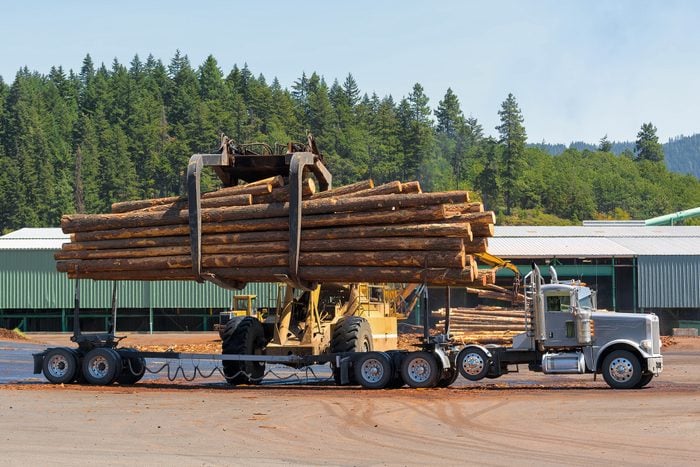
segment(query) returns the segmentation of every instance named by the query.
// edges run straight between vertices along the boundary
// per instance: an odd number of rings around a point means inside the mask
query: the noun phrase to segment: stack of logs
[[[488,237],[493,235],[494,213],[484,212],[482,203],[471,202],[466,191],[423,193],[418,182],[393,182],[376,186],[369,180],[318,193],[312,179],[306,179],[303,186],[299,276],[302,280],[322,282],[393,282],[480,286],[494,283],[494,270],[479,270],[472,254],[486,251]],[[74,277],[110,280],[194,280],[190,251],[187,197],[170,197],[114,203],[111,214],[74,214],[62,216],[61,228],[72,237],[55,256],[58,270]],[[289,192],[281,176],[221,189],[201,196],[202,240],[202,269],[226,280],[242,282],[274,282],[288,272],[289,231]]]
[[[509,309],[500,307],[479,305],[475,308],[450,308],[450,332],[456,340],[460,340],[466,343],[478,343],[511,344],[513,336],[525,332],[525,310]],[[437,320],[436,326],[440,329],[444,329],[445,309],[440,309],[432,313],[433,319]]]

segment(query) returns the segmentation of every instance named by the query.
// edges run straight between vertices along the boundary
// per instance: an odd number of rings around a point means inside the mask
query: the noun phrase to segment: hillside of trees
[[[498,128],[484,129],[476,118],[467,117],[457,97],[449,88],[439,103],[431,103],[419,83],[400,98],[364,94],[352,75],[330,82],[315,73],[303,75],[287,88],[243,66],[224,73],[211,55],[196,68],[179,51],[166,65],[150,55],[144,62],[137,56],[128,64],[95,65],[88,54],[77,72],[56,66],[46,75],[22,68],[11,83],[0,82],[0,230],[4,232],[27,226],[57,226],[63,212],[107,212],[113,201],[183,193],[184,170],[191,154],[216,150],[221,132],[238,141],[260,141],[272,144],[304,139],[307,129],[314,134],[338,185],[372,177],[377,182],[419,179],[426,190],[469,189],[481,194],[487,208],[499,212],[499,223],[542,224],[576,223],[589,218],[645,218],[700,205],[700,183],[696,177],[667,171],[653,125],[644,124],[632,148],[617,156],[606,140],[597,148],[566,148],[556,157],[538,145],[528,146],[525,119],[513,95],[504,96]],[[217,185],[214,175],[203,180],[209,189]],[[669,165],[674,153],[666,149]]]
[[[666,143],[662,144],[666,165],[670,171],[681,173],[691,174],[700,179],[700,134],[696,134],[691,136],[680,136],[672,138]],[[551,155],[558,155],[562,153],[567,149],[576,149],[580,151],[587,150],[597,150],[600,146],[580,141],[570,143],[568,147],[563,144],[542,143],[530,144],[530,146],[541,149]],[[623,142],[611,142],[611,152],[617,155],[625,153],[634,155],[635,141],[625,141]]]

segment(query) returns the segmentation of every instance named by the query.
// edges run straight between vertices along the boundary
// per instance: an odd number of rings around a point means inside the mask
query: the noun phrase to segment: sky
[[[211,53],[225,74],[235,65],[247,64],[255,75],[262,73],[269,82],[276,76],[283,87],[290,87],[304,73],[318,72],[330,84],[352,73],[363,93],[393,96],[397,100],[409,94],[415,82],[421,84],[435,109],[449,87],[456,93],[466,116],[477,117],[487,134],[495,134],[500,104],[513,92],[523,113],[529,142],[568,143],[572,141],[598,142],[605,134],[612,141],[634,140],[642,123],[652,121],[662,142],[674,136],[700,133],[700,2],[690,1],[469,1],[249,1],[145,1],[34,1],[28,2],[3,1],[0,10],[0,76],[10,84],[20,66],[46,74],[54,64],[77,71],[88,52],[96,63],[129,63],[136,53],[144,60],[150,53],[167,64],[179,48],[197,68]]]

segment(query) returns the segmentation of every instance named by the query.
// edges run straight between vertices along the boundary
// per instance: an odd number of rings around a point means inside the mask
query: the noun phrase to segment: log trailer
[[[330,189],[332,178],[310,134],[306,145],[289,143],[286,154],[259,154],[246,145],[240,146],[223,137],[219,154],[193,154],[188,165],[187,180],[192,270],[197,282],[207,281],[228,289],[241,289],[245,284],[228,280],[201,268],[202,237],[200,178],[205,165],[213,168],[225,186],[233,186],[239,181],[252,182],[279,175],[286,177],[290,188],[289,211],[289,272],[276,277],[286,286],[273,313],[232,317],[222,330],[222,354],[189,354],[173,352],[141,352],[117,345],[121,338],[116,336],[116,284],[112,299],[113,325],[110,333],[82,334],[79,321],[80,289],[76,279],[73,340],[78,348],[50,348],[34,355],[34,373],[43,373],[51,383],[85,382],[97,385],[132,384],[140,380],[146,372],[146,358],[221,360],[225,379],[232,385],[258,383],[264,378],[266,365],[283,364],[297,369],[317,364],[330,364],[336,385],[357,384],[373,389],[409,386],[414,388],[447,387],[461,374],[470,381],[499,377],[526,363],[531,370],[552,374],[601,373],[612,388],[641,388],[662,371],[658,318],[653,315],[596,312],[592,293],[584,284],[558,282],[554,273],[553,284],[545,284],[536,265],[524,280],[525,304],[528,318],[526,332],[515,337],[512,347],[465,345],[452,341],[449,331],[449,289],[444,333],[430,335],[428,325],[427,284],[407,286],[401,289],[366,284],[324,285],[300,280],[298,273],[301,232],[302,184],[304,177],[313,174],[322,190]],[[416,352],[395,350],[396,318],[411,309],[421,299],[424,328],[423,339]],[[488,264],[518,270],[504,260],[488,255],[480,258]]]

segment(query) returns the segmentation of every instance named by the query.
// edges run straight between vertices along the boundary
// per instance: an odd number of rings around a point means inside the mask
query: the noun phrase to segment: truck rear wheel
[[[390,357],[382,352],[368,352],[360,356],[354,363],[354,375],[356,380],[364,387],[370,389],[381,389],[387,386],[392,381],[393,368]]]
[[[459,371],[455,367],[451,367],[443,371],[441,378],[437,381],[437,387],[446,388],[453,384],[459,376]]]
[[[222,353],[226,355],[262,355],[266,344],[263,327],[259,320],[254,317],[243,317],[232,332],[222,341]],[[265,370],[265,362],[243,361],[223,361],[224,375],[228,383],[232,385],[245,384],[259,384],[264,376]]]
[[[117,352],[110,348],[94,348],[87,353],[84,358],[82,367],[84,379],[90,384],[97,385],[107,385],[113,383],[121,373],[122,369],[122,363],[121,358]]]
[[[42,370],[44,375],[50,383],[59,384],[66,384],[72,382],[78,372],[78,362],[72,349],[64,348],[55,348],[47,351],[43,359]]]
[[[456,361],[459,372],[463,377],[471,381],[477,381],[483,379],[488,374],[491,363],[490,359],[482,349],[474,346],[467,346],[459,352]]]
[[[637,356],[630,352],[625,350],[615,350],[606,356],[602,365],[602,371],[604,379],[609,386],[614,389],[631,389],[636,387],[642,379],[642,372],[641,365]]]
[[[423,351],[411,352],[406,355],[402,364],[401,374],[404,382],[409,386],[413,388],[429,388],[433,387],[437,384],[440,374],[440,370],[437,362],[435,358],[431,353]]]

